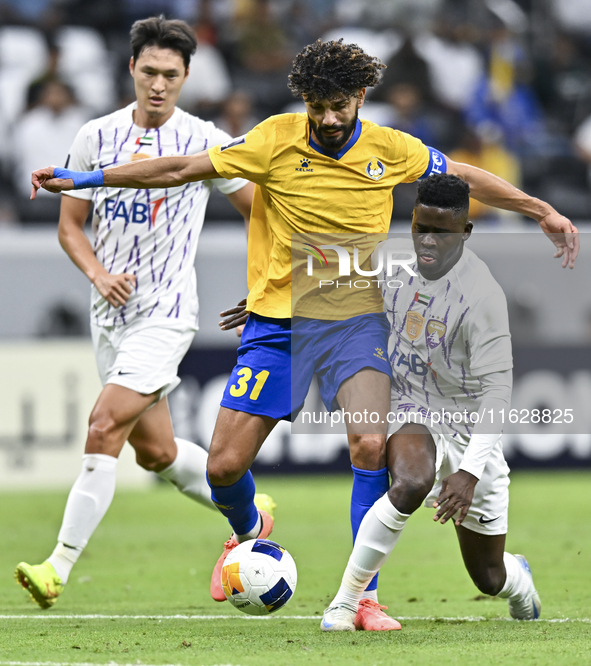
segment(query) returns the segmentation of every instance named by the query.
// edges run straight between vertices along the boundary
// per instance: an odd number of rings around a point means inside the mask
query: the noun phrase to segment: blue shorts
[[[392,376],[387,350],[389,331],[389,325],[385,312],[361,315],[340,321],[334,321],[299,318],[292,319],[292,412],[295,416],[302,407],[314,374],[316,374],[322,401],[329,412],[338,409],[336,396],[341,384],[364,368],[371,368]]]
[[[368,366],[392,377],[387,352],[389,326],[385,313],[361,315],[341,321],[333,321],[299,318],[293,320],[268,318],[251,313],[242,334],[242,343],[238,350],[238,361],[226,386],[221,405],[234,410],[280,419],[291,420],[302,407],[313,377],[317,375],[321,397],[328,410],[337,409],[336,395],[342,382]]]
[[[270,416],[274,418],[290,420],[291,408],[290,394],[291,384],[290,376],[291,366],[291,320],[269,318],[251,313],[241,336],[241,345],[238,349],[238,360],[224,391],[221,406],[251,414]]]

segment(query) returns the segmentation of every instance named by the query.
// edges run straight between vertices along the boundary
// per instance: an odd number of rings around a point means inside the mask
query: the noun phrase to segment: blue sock
[[[247,471],[237,482],[229,486],[212,486],[207,476],[207,481],[211,489],[211,499],[223,515],[227,517],[232,528],[237,535],[244,535],[251,531],[256,525],[259,519],[259,513],[254,503],[255,485],[251,472]]]
[[[355,541],[360,525],[365,515],[375,502],[387,492],[389,488],[389,476],[387,467],[376,471],[364,470],[352,466],[354,476],[351,500],[350,517],[353,535],[353,541]],[[377,573],[365,589],[370,591],[377,589],[378,574]]]

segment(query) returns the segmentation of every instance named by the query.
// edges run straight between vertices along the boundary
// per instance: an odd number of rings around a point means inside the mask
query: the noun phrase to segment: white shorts
[[[509,468],[504,458],[502,447],[502,439],[500,435],[491,452],[481,478],[476,484],[472,504],[462,524],[466,528],[485,535],[495,535],[506,534],[508,529],[509,477]],[[406,423],[417,423],[425,426],[432,435],[436,448],[436,474],[434,486],[425,500],[425,506],[433,510],[433,503],[440,494],[442,479],[458,471],[469,441],[467,437],[442,433],[429,425],[429,420],[414,410],[406,412]],[[396,422],[388,426],[388,437],[398,431],[405,423]]]
[[[137,317],[129,325],[114,327],[105,327],[91,324],[92,339],[99,373],[102,384],[116,384],[145,395],[160,391],[159,400],[171,392],[180,382],[177,372],[179,364],[191,345],[196,329],[160,321],[152,321]]]
[[[466,528],[484,535],[497,535],[506,534],[508,529],[509,479],[509,468],[504,458],[502,448],[502,436],[499,436],[491,452],[481,477],[475,487],[473,501],[462,524]],[[425,501],[425,506],[433,510],[433,502],[440,495],[443,479],[458,471],[469,439],[457,436],[437,435],[434,438],[437,450],[436,476],[434,486]]]

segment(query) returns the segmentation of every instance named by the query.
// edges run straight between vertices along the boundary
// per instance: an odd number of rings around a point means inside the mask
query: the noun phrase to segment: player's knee
[[[496,596],[501,590],[504,584],[504,577],[502,569],[492,568],[488,568],[478,572],[471,573],[472,580],[481,593],[492,596]]]
[[[412,513],[420,507],[429,493],[433,485],[434,480],[431,475],[425,474],[419,474],[399,479],[395,479],[388,492],[389,499],[396,508],[403,513],[408,514]]]
[[[90,418],[87,443],[87,452],[100,453],[111,455],[119,425],[111,415],[99,413],[100,414],[92,414]]]
[[[175,458],[167,451],[159,449],[150,448],[149,450],[136,450],[136,460],[137,464],[148,471],[156,472],[160,472],[168,467],[173,463]]]
[[[217,457],[213,459],[209,456],[207,466],[207,472],[210,484],[214,486],[228,486],[237,482],[245,474],[248,469],[238,458],[228,456],[223,458]]]
[[[370,469],[376,470],[385,467],[386,461],[386,452],[385,437],[380,435],[367,435],[355,434],[349,436],[350,455],[353,466],[363,469]]]

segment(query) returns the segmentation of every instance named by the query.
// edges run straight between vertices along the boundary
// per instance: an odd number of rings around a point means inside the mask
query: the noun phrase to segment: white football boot
[[[529,582],[529,586],[526,593],[517,598],[509,599],[508,601],[510,614],[512,618],[522,620],[533,620],[539,618],[541,611],[541,603],[539,595],[535,588],[530,568],[526,559],[523,555],[515,554],[515,558],[517,559],[524,570]]]
[[[352,610],[348,607],[344,605],[335,605],[327,608],[324,612],[320,627],[322,631],[356,631],[355,624],[355,618],[358,610]]]

